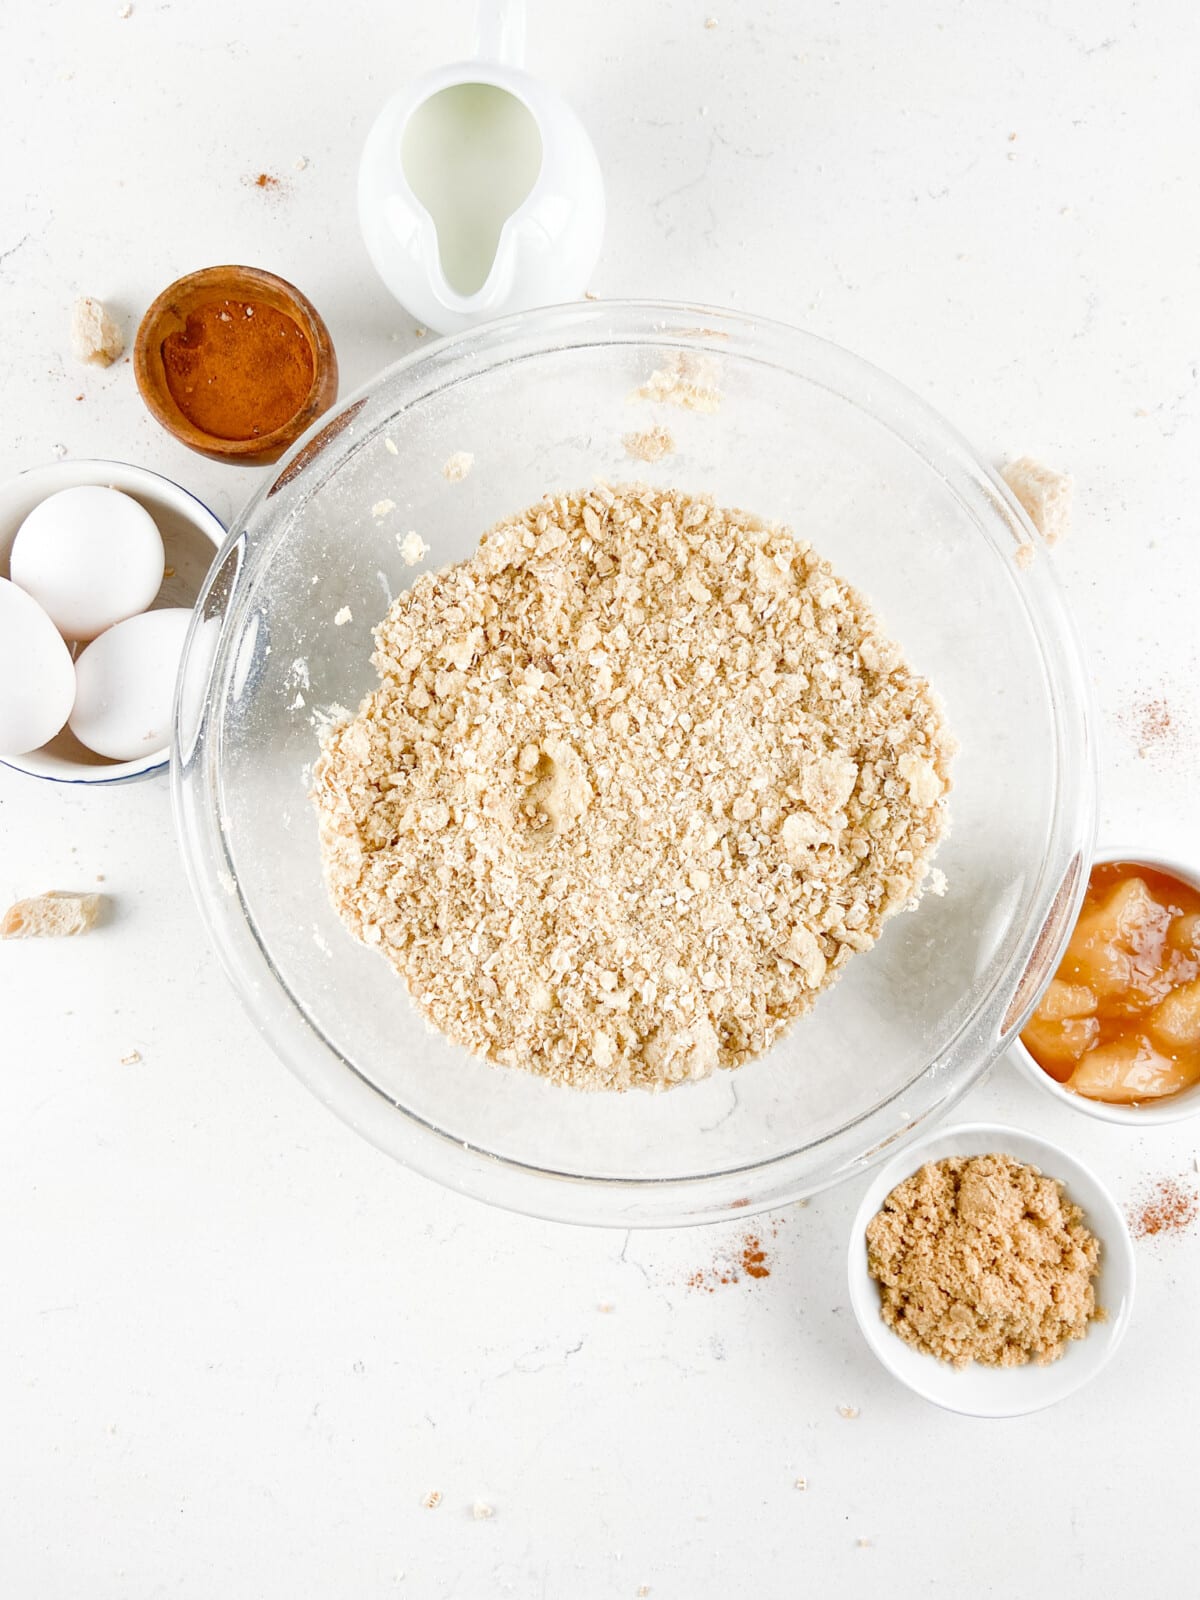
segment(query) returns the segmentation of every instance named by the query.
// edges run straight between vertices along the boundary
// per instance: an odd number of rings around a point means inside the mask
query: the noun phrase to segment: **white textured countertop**
[[[1134,1328],[1097,1384],[1050,1412],[1001,1426],[939,1414],[876,1366],[851,1323],[842,1264],[856,1185],[760,1223],[771,1275],[702,1291],[686,1281],[740,1244],[738,1228],[631,1236],[567,1229],[496,1213],[410,1176],[350,1133],[294,1082],[247,1023],[207,947],[176,856],[165,781],[101,793],[40,783],[0,770],[0,898],[105,878],[116,916],[86,941],[4,945],[0,958],[5,1037],[0,1135],[0,1590],[43,1600],[314,1596],[702,1600],[744,1596],[1183,1595],[1194,1591],[1200,1232],[1141,1242]],[[1089,650],[1101,715],[1103,840],[1200,852],[1196,604],[1200,581],[1199,21],[1191,4],[760,4],[533,1],[528,65],[562,88],[592,129],[609,184],[610,223],[594,291],[723,302],[785,319],[848,346],[908,383],[996,460],[1028,451],[1078,478],[1077,526],[1056,560]],[[240,260],[278,270],[309,293],[331,326],[347,392],[416,341],[364,258],[353,213],[353,169],[370,118],[393,84],[466,50],[470,6],[153,0],[9,6],[0,65],[1,470],[6,475],[65,451],[135,460],[177,479],[228,517],[259,479],[175,446],[141,409],[128,367],[80,369],[66,350],[70,302],[86,292],[137,315],[168,280],[199,265]],[[1067,1141],[1128,1202],[1163,1176],[1194,1184],[1200,1123],[1130,1135],[1053,1106],[1003,1064],[962,1114],[1008,1118]],[[1163,701],[1169,733],[1145,745],[1141,708]],[[275,194],[247,182],[263,170],[283,179]]]

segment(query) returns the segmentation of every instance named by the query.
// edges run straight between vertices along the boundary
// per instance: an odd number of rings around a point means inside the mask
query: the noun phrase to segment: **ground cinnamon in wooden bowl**
[[[327,328],[310,302],[287,281],[257,269],[231,266],[206,269],[172,283],[148,310],[138,330],[134,355],[135,374],[142,397],[159,422],[189,447],[214,458],[252,464],[274,462],[337,397],[337,362]]]

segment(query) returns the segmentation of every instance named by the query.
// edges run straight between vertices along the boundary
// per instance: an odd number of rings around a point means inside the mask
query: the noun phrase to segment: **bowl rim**
[[[38,480],[45,480],[44,498],[66,488],[98,484],[128,491],[142,490],[173,502],[177,510],[214,546],[214,558],[224,542],[227,530],[217,515],[200,497],[165,475],[133,463],[100,457],[67,458],[26,467],[0,484],[0,502],[16,487],[39,487]],[[41,770],[35,751],[19,757],[0,757],[0,766],[36,780],[70,786],[113,786],[143,779],[166,769],[170,760],[170,744],[141,758],[96,767],[65,763],[61,771]]]
[[[567,1173],[490,1152],[433,1125],[366,1080],[288,990],[256,930],[235,875],[235,863],[213,801],[218,733],[208,739],[214,690],[229,669],[228,620],[237,611],[236,590],[250,567],[246,527],[273,494],[275,526],[291,526],[332,470],[323,458],[327,442],[345,432],[353,441],[338,452],[338,468],[386,431],[366,407],[401,378],[417,391],[404,399],[408,407],[445,392],[461,379],[536,356],[602,346],[638,345],[774,365],[845,397],[942,477],[983,540],[1001,554],[1038,536],[1002,479],[935,410],[897,381],[849,351],[778,321],[695,304],[626,300],[578,302],[521,313],[431,342],[374,377],[301,438],[235,519],[197,607],[184,656],[185,667],[204,617],[224,616],[204,703],[184,706],[177,688],[171,779],[175,817],[189,881],[220,959],[253,1020],[289,1068],[327,1105],[372,1142],[423,1175],[490,1203],[550,1220],[618,1227],[681,1226],[767,1210],[833,1185],[913,1140],[931,1118],[945,1114],[974,1085],[1023,1023],[1072,923],[1085,886],[1081,867],[1093,843],[1097,786],[1092,696],[1078,634],[1048,560],[1020,572],[1020,597],[1046,679],[1059,777],[1048,813],[1048,843],[1029,891],[1030,907],[1003,972],[996,975],[941,1050],[911,1081],[837,1129],[765,1160],[707,1173],[626,1178]],[[991,1005],[1004,1018],[997,1037],[969,1043],[972,1027]],[[819,1147],[829,1162],[819,1177],[800,1171]],[[917,1113],[894,1104],[923,1086]]]
[[[1200,1115],[1200,1082],[1169,1096],[1133,1105],[1115,1104],[1091,1099],[1071,1091],[1051,1077],[1035,1060],[1017,1033],[1009,1047],[1012,1063],[1042,1091],[1077,1113],[1102,1121],[1127,1127],[1168,1126]],[[1122,861],[1146,866],[1179,878],[1200,893],[1200,863],[1145,850],[1106,847],[1093,853],[1091,867]],[[1038,995],[1038,1001],[1054,974]]]
[[[1080,1390],[1108,1365],[1123,1341],[1131,1319],[1136,1287],[1136,1256],[1127,1220],[1107,1184],[1068,1148],[1042,1135],[1009,1124],[980,1121],[936,1127],[876,1171],[855,1211],[847,1243],[847,1282],[852,1311],[862,1336],[876,1358],[896,1381],[939,1408],[983,1419],[1004,1419],[1041,1411]],[[929,1148],[949,1141],[967,1146],[960,1154],[984,1154],[1002,1150],[1015,1141],[1016,1147],[1005,1152],[1037,1166],[1045,1176],[1060,1179],[1071,1199],[1083,1204],[1073,1186],[1091,1186],[1100,1205],[1084,1206],[1086,1221],[1101,1242],[1101,1273],[1111,1257],[1128,1284],[1115,1309],[1104,1299],[1105,1319],[1092,1324],[1084,1341],[1073,1343],[1058,1361],[1047,1366],[980,1370],[996,1374],[1013,1389],[1013,1398],[986,1407],[954,1394],[954,1383],[975,1369],[960,1370],[907,1346],[880,1316],[877,1284],[866,1269],[865,1228],[894,1188],[924,1165]],[[1032,1371],[1058,1373],[1064,1380],[1046,1395],[1021,1397],[1020,1388]],[[922,1379],[914,1380],[903,1357],[919,1356]],[[1085,1356],[1090,1345],[1091,1357],[1068,1364],[1072,1355]]]

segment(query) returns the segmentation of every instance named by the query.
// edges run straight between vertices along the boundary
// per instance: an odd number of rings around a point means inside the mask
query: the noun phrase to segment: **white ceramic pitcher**
[[[602,243],[605,212],[603,180],[591,141],[575,113],[554,91],[522,71],[525,0],[480,0],[476,20],[475,59],[438,67],[389,99],[368,136],[361,160],[358,189],[360,224],[371,259],[391,292],[415,317],[439,333],[451,333],[508,313],[579,297],[586,287]]]

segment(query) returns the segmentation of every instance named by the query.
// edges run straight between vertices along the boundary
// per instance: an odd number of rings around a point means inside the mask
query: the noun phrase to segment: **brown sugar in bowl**
[[[310,301],[288,281],[260,269],[233,265],[205,268],[177,280],[159,295],[142,318],[137,332],[133,358],[136,381],[143,400],[158,422],[189,448],[214,459],[250,465],[273,463],[336,400],[338,381],[336,354],[326,325]]]

